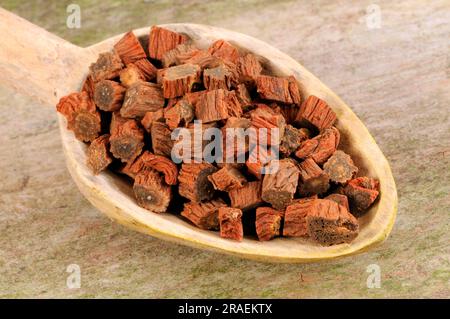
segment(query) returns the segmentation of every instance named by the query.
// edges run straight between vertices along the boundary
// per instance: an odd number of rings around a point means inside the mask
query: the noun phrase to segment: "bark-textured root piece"
[[[95,175],[99,174],[101,171],[105,170],[112,161],[112,158],[109,152],[109,140],[110,134],[105,134],[100,136],[92,141],[87,150],[87,159],[86,163],[89,168],[93,173]]]
[[[194,108],[186,99],[182,99],[176,103],[173,107],[167,107],[164,113],[164,117],[169,128],[173,130],[178,127],[187,127],[189,123],[193,121],[194,117]]]
[[[269,174],[265,174],[263,179],[262,192],[262,199],[266,202],[270,203],[276,210],[283,210],[290,202],[293,198],[297,188],[299,176],[299,171],[293,160],[289,159],[285,159],[281,160],[273,160],[269,163],[270,167],[267,169],[274,171]]]
[[[192,91],[194,87],[194,84],[201,83],[201,70],[199,66],[194,64],[183,64],[181,65],[175,66],[164,69],[164,73],[162,75],[162,82],[163,94],[165,98],[172,98],[182,96]]]
[[[157,84],[145,82],[139,82],[132,85],[126,92],[124,99],[123,105],[120,111],[121,116],[129,118],[141,118],[148,112],[156,111],[163,108],[165,103],[161,88]]]
[[[124,67],[124,65],[116,52],[109,52],[105,53],[100,53],[99,57],[95,63],[91,64],[90,68],[90,73],[92,77],[93,82],[95,83],[101,80],[108,79],[113,79],[119,76],[120,72]]]
[[[151,29],[149,37],[149,47],[148,49],[150,58],[158,60],[162,59],[165,53],[175,48],[180,44],[184,43],[188,41],[188,37],[182,34],[163,28],[154,25]]]
[[[134,193],[136,197],[138,205],[156,213],[161,213],[166,211],[172,197],[171,187],[165,184],[162,178],[158,172],[151,170],[144,170],[139,173],[136,176],[133,187]]]
[[[213,184],[214,189],[227,192],[231,190],[236,189],[242,188],[247,179],[245,177],[238,169],[226,166],[222,168],[216,172],[208,176],[208,180]]]
[[[317,194],[323,194],[328,190],[330,177],[316,164],[313,159],[309,158],[299,164],[300,174],[300,182],[298,186],[298,191],[301,196],[311,196]]]
[[[211,45],[208,50],[209,53],[213,56],[232,63],[235,64],[238,62],[239,56],[239,52],[236,47],[235,47],[227,41],[223,40],[218,40],[211,44]]]
[[[212,199],[214,192],[214,188],[208,178],[212,174],[217,171],[217,168],[212,165],[208,163],[183,163],[178,177],[179,185],[179,191],[180,195],[190,200],[195,202],[199,202]]]
[[[110,138],[110,150],[114,157],[119,159],[123,162],[129,162],[134,160],[142,151],[144,144],[144,135],[143,131],[135,120],[121,117],[119,113],[115,112],[112,117],[110,131],[111,135]]]
[[[204,123],[208,123],[216,121],[228,119],[230,117],[240,117],[242,113],[242,109],[234,91],[228,91],[221,89],[209,91],[205,93],[200,95],[197,102],[195,107],[195,111],[196,117]]]
[[[123,101],[126,89],[121,85],[115,81],[107,80],[102,80],[95,85],[94,97],[94,101],[98,108],[102,110],[111,112],[119,110],[122,106]]]
[[[271,239],[280,235],[280,229],[282,216],[282,212],[276,210],[270,207],[258,207],[256,210],[256,220],[255,225],[258,238],[261,241],[267,241]]]
[[[311,158],[319,165],[323,164],[333,155],[337,148],[339,144],[340,138],[340,133],[336,128],[332,127],[328,129],[325,129],[322,133],[311,139],[309,139],[301,143],[299,147],[295,152],[295,156],[301,159]]]
[[[181,215],[186,218],[190,221],[196,226],[202,229],[209,230],[219,230],[219,224],[218,211],[221,207],[225,207],[226,205],[222,200],[218,199],[216,200],[212,200],[208,202],[200,202],[202,203],[192,202],[186,203],[182,212]]]
[[[366,211],[373,203],[377,198],[379,194],[379,184],[378,180],[368,177],[358,177],[348,182],[348,183],[344,188],[344,193],[348,198],[350,203],[351,211],[355,216],[359,216],[363,215]]]
[[[243,237],[242,210],[236,208],[226,207],[222,207],[218,210],[220,229],[220,235],[222,238],[226,238],[238,241],[242,241]]]
[[[321,131],[328,128],[332,127],[332,126],[336,120],[336,116],[335,112],[331,109],[325,101],[318,98],[318,97],[311,95],[304,102],[301,106],[295,121],[301,125],[312,125]]]
[[[357,219],[344,207],[333,201],[324,199],[315,200],[311,210],[306,217],[308,234],[311,238],[322,245],[326,246],[343,243],[349,243],[358,235],[359,229],[359,225]]]
[[[285,130],[280,144],[279,151],[283,156],[288,157],[296,150],[297,150],[301,143],[306,140],[310,137],[310,133],[308,129],[304,128],[298,129],[289,124],[285,126]]]
[[[298,199],[294,200],[291,204],[287,206],[285,211],[284,218],[283,236],[290,237],[308,237],[307,229],[307,225],[306,218],[310,212],[315,199],[317,199],[317,195],[312,197]]]
[[[329,176],[331,181],[338,183],[344,184],[351,180],[356,173],[358,172],[358,168],[354,164],[350,156],[341,150],[337,150],[327,161],[323,166],[324,172]]]
[[[128,31],[114,46],[114,49],[120,57],[125,65],[136,62],[138,60],[142,59],[146,59],[146,54],[144,50],[139,41],[132,31]]]
[[[174,142],[171,138],[171,132],[168,126],[163,122],[156,121],[152,123],[151,128],[151,137],[153,152],[159,155],[163,155],[167,157],[171,157],[171,154]]]
[[[231,206],[243,210],[243,211],[251,209],[263,204],[263,201],[261,197],[262,183],[259,181],[252,181],[254,182],[249,182],[245,184],[242,188],[231,190],[228,194],[231,201]]]

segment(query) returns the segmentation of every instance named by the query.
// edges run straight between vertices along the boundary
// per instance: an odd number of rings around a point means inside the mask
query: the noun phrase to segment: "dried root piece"
[[[280,235],[280,229],[282,214],[282,212],[276,210],[270,207],[258,207],[256,210],[256,230],[259,241],[267,241],[271,239]]]
[[[102,80],[95,85],[94,97],[94,101],[98,108],[104,111],[109,111],[111,112],[119,110],[121,108],[125,93],[126,89],[121,85],[115,81],[107,80]]]
[[[217,168],[212,165],[208,163],[183,163],[178,177],[179,185],[179,191],[180,195],[192,201],[197,202],[208,200],[212,198],[214,194],[214,189],[211,183],[208,179],[210,175],[217,171]]]
[[[237,208],[241,209],[245,211],[246,210],[252,209],[264,203],[261,198],[261,194],[262,184],[260,181],[255,181],[253,182],[249,182],[245,184],[242,188],[236,189],[229,191],[229,197],[231,201],[231,206]]]
[[[120,72],[120,81],[123,86],[127,88],[131,87],[132,85],[138,83],[136,82],[144,81],[144,79],[139,69],[133,64],[129,64],[127,67]]]
[[[333,201],[324,199],[315,200],[311,210],[306,217],[307,225],[307,230],[310,237],[322,245],[331,245],[343,243],[350,243],[358,235],[359,229],[359,225],[357,220],[354,216],[350,214],[346,208]]]
[[[242,212],[240,209],[228,207],[221,207],[218,211],[219,220],[220,228],[220,235],[222,238],[226,238],[238,241],[242,241],[243,236]]]
[[[348,182],[348,183],[344,188],[344,194],[347,195],[351,206],[351,212],[357,216],[361,216],[373,203],[379,195],[379,182],[375,179],[368,177],[358,177]]]
[[[137,174],[134,183],[133,188],[134,192],[138,205],[156,213],[161,213],[166,211],[172,197],[171,187],[165,184],[162,179],[158,172],[151,170],[143,170]]]
[[[209,91],[199,96],[195,107],[195,111],[197,119],[202,120],[203,123],[207,123],[226,119],[230,117],[240,117],[242,113],[242,109],[234,91],[226,91],[222,89],[217,90]]]
[[[284,136],[285,132],[286,123],[284,118],[281,114],[277,113],[269,107],[261,103],[256,109],[251,111],[250,115],[252,127],[256,129],[257,138],[259,143],[263,143],[265,145],[279,145]],[[272,136],[272,129],[278,129],[278,138],[274,141],[271,140],[276,138]],[[259,129],[267,129],[264,131]]]
[[[189,123],[193,121],[194,117],[194,110],[192,105],[186,100],[182,99],[176,103],[173,107],[168,107],[164,113],[164,118],[166,119],[166,123],[171,130],[181,126],[183,127],[187,127]]]
[[[239,56],[239,51],[232,45],[228,42],[224,40],[217,40],[209,47],[208,52],[213,56],[232,63],[235,64],[238,62]]]
[[[342,206],[344,206],[349,212],[350,210],[349,205],[348,198],[346,195],[335,193],[334,193],[325,197],[324,199],[331,200],[337,203]]]
[[[151,135],[152,147],[155,154],[164,155],[170,158],[173,145],[173,141],[171,138],[171,131],[165,123],[157,121],[152,123],[151,128]]]
[[[190,64],[182,64],[184,65],[174,66],[163,70],[165,70],[162,76],[162,81],[163,93],[165,98],[172,98],[182,96],[187,93],[192,91],[194,84],[201,82],[201,70],[198,65]]]
[[[88,74],[84,82],[83,83],[81,90],[81,92],[86,92],[91,100],[94,98],[95,84],[93,79],[92,74]]]
[[[298,186],[298,191],[301,196],[309,196],[317,194],[321,194],[327,191],[329,187],[329,176],[315,163],[313,159],[309,158],[299,164],[300,174],[300,182]]]
[[[221,207],[225,207],[226,205],[222,200],[218,199],[216,200],[212,200],[208,202],[199,203],[195,202],[191,202],[184,204],[184,209],[181,214],[184,217],[191,221],[193,224],[202,229],[209,230],[215,230],[219,229],[219,224],[218,211]]]
[[[108,165],[113,161],[109,153],[109,140],[110,134],[105,134],[101,136],[92,141],[88,148],[86,156],[87,158],[87,165],[95,175],[99,174],[102,170],[106,169]]]
[[[149,56],[154,59],[161,60],[165,53],[175,48],[180,44],[185,43],[188,39],[186,36],[173,31],[156,26],[152,26],[149,38]]]
[[[234,163],[239,161],[236,159],[245,159],[245,154],[249,148],[249,137],[245,130],[249,128],[251,124],[250,120],[246,118],[231,117],[227,119],[227,120],[224,126],[221,128],[223,140],[223,145],[222,153],[224,158],[224,162],[230,164],[244,164],[242,163]],[[229,148],[233,151],[227,149]]]
[[[293,125],[295,121],[297,114],[299,110],[299,106],[294,104],[289,104],[291,105],[284,105],[280,108],[280,112],[283,116],[285,119],[287,124]],[[306,128],[302,128],[305,129],[306,131]]]
[[[286,79],[288,79],[289,85],[289,92],[293,102],[296,106],[300,106],[301,102],[301,98],[299,86],[297,81],[294,76],[290,76]]]
[[[151,169],[159,172],[163,174],[165,183],[169,185],[177,185],[178,170],[176,165],[169,159],[163,156],[153,154],[149,151],[145,151],[133,162],[128,164],[123,168],[121,172],[133,178],[139,173],[143,170]]]
[[[305,141],[310,137],[310,133],[308,129],[304,128],[297,129],[291,125],[286,125],[284,134],[282,139],[280,145],[279,149],[280,153],[286,157],[288,157],[300,146],[301,142]]]
[[[144,145],[144,135],[143,131],[135,120],[121,117],[119,113],[115,112],[112,117],[110,132],[111,132],[110,141],[110,150],[114,157],[121,159],[122,162],[131,162],[140,154]]]
[[[301,143],[299,148],[295,151],[295,156],[301,159],[305,159],[309,157],[313,159],[317,164],[321,165],[325,163],[328,159],[336,150],[339,144],[340,138],[340,133],[336,128],[332,127],[325,130],[319,135],[311,139],[305,141]]]
[[[145,130],[149,133],[151,132],[151,129],[152,123],[159,121],[162,121],[164,118],[164,113],[163,109],[159,109],[159,110],[152,112],[146,112],[144,116],[141,121],[141,123]]]
[[[235,70],[231,67],[224,64],[220,64],[219,66],[212,68],[208,68],[204,70],[203,75],[203,81],[204,85],[207,90],[222,89],[229,90],[236,84],[237,80],[237,74]]]
[[[119,76],[120,72],[124,67],[124,66],[120,58],[116,52],[108,52],[106,53],[100,53],[99,57],[95,63],[91,64],[90,68],[90,73],[92,77],[93,82],[95,83],[101,80],[108,79],[113,79]]]
[[[299,177],[299,171],[294,161],[290,159],[284,159],[282,160],[273,160],[269,163],[271,172],[270,174],[265,174],[263,179],[262,192],[262,199],[266,202],[270,203],[275,209],[282,210],[290,203],[296,191]]]
[[[245,84],[238,84],[235,90],[237,98],[241,105],[241,108],[245,111],[249,109],[252,103],[251,97],[249,92]]]
[[[264,167],[269,163],[272,157],[273,153],[271,148],[262,147],[258,146],[251,149],[249,153],[249,157],[245,164],[249,173],[254,176],[259,180],[263,179],[262,178],[263,172]]]
[[[292,77],[283,78],[264,75],[259,75],[256,80],[257,91],[262,99],[265,99],[290,104],[295,103],[299,103],[300,96],[298,90],[298,85],[296,88],[296,80]]]
[[[150,81],[156,78],[157,69],[146,59],[142,59],[127,65],[127,67],[120,72],[120,80],[123,86],[129,88],[134,84],[140,81]]]
[[[261,64],[255,55],[249,53],[238,58],[237,67],[239,75],[239,82],[244,82],[252,86],[255,84],[257,77],[261,74],[262,68]]]
[[[192,55],[193,56],[186,58],[188,59],[180,59],[180,63],[187,64],[194,64],[199,66],[202,70],[206,68],[213,68],[223,63],[223,60],[217,57],[212,55],[207,51],[200,50]]]
[[[305,237],[308,235],[307,230],[307,225],[306,218],[310,212],[314,202],[318,198],[315,196],[311,197],[305,198],[295,200],[287,207],[284,215],[284,219],[283,236],[290,237]]]
[[[127,32],[114,46],[115,50],[122,60],[125,65],[136,62],[138,60],[142,59],[146,59],[146,54],[139,41],[132,31]]]
[[[156,84],[144,82],[139,82],[132,85],[126,92],[122,108],[121,107],[120,112],[121,116],[129,118],[141,118],[148,112],[156,111],[164,107],[165,101],[160,87]]]
[[[243,176],[241,172],[235,168],[225,166],[216,172],[208,176],[208,180],[213,184],[214,189],[227,192],[234,189],[242,188],[247,179]]]
[[[337,150],[326,162],[323,167],[325,173],[330,177],[331,181],[344,184],[348,182],[358,172],[358,168],[354,164],[350,156],[343,151]]]
[[[80,93],[73,93],[67,96],[61,98],[56,107],[57,111],[64,115],[68,123],[67,128],[73,131],[77,139],[87,142],[91,141],[98,137],[101,130],[101,118],[99,113],[96,109],[94,102],[89,97],[87,92],[84,91]]]
[[[183,63],[191,58],[201,50],[196,48],[193,44],[189,43],[183,43],[178,45],[173,49],[169,51],[165,52],[162,58],[162,64],[164,68],[167,68],[175,65],[179,65]]]
[[[155,79],[157,73],[157,69],[150,61],[145,58],[146,59],[141,59],[136,61],[133,63],[138,69],[139,70],[142,77],[145,81],[151,81]]]
[[[328,128],[331,128],[336,120],[336,116],[335,112],[331,109],[325,101],[318,98],[318,97],[311,95],[303,102],[297,115],[296,122],[302,125],[312,125],[317,128],[321,131]]]

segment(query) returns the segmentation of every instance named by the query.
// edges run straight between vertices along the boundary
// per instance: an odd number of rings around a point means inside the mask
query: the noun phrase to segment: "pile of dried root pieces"
[[[67,118],[67,127],[80,140],[89,144],[87,151],[87,165],[95,175],[107,168],[132,180],[134,193],[138,204],[154,213],[172,212],[172,202],[183,203],[178,212],[189,222],[204,230],[220,230],[221,237],[242,241],[244,235],[266,241],[278,236],[308,238],[323,245],[330,245],[351,242],[359,233],[358,217],[365,213],[379,195],[379,184],[377,180],[366,176],[357,177],[358,169],[348,154],[338,149],[341,134],[335,126],[336,115],[325,101],[313,95],[303,98],[297,81],[293,76],[279,77],[268,74],[257,56],[236,47],[227,41],[217,40],[206,49],[198,49],[187,36],[154,25],[145,46],[132,32],[128,32],[115,45],[113,51],[100,54],[97,61],[90,66],[89,72],[80,92],[72,93],[60,99],[56,109]],[[231,128],[241,133],[253,128],[258,142],[252,146],[246,134],[232,153],[233,157],[243,148],[244,159],[239,161],[234,158],[213,162],[197,158],[193,154],[202,154],[207,145],[202,134],[212,127],[224,133]],[[182,144],[192,148],[192,152],[185,152],[182,163],[173,160],[174,139],[173,132],[181,128],[203,138],[203,142]],[[191,142],[188,137],[182,142]],[[277,167],[273,171],[266,167]]]

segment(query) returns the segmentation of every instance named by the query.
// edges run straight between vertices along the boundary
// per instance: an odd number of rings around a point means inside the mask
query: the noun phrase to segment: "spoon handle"
[[[47,105],[55,105],[60,97],[80,87],[83,76],[87,69],[85,64],[93,61],[90,52],[68,42],[25,20],[5,10],[0,7],[0,33],[2,37],[0,44],[0,85],[8,86],[20,93],[28,95],[42,104]]]

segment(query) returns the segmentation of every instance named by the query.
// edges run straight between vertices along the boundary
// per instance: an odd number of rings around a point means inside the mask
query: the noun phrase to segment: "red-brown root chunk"
[[[336,128],[332,127],[328,129],[325,129],[322,133],[311,139],[309,139],[301,143],[299,147],[295,152],[295,156],[301,159],[305,159],[309,157],[313,159],[318,165],[324,164],[328,159],[336,150],[339,144],[340,138],[340,133]]]
[[[257,91],[262,99],[280,102],[290,104],[295,103],[299,103],[300,96],[299,94],[296,80],[292,77],[288,77],[284,78],[265,75],[259,75],[256,80]]]
[[[256,210],[256,220],[255,225],[258,238],[261,241],[267,241],[271,239],[280,235],[280,228],[282,216],[282,212],[276,210],[270,207],[258,207]]]
[[[356,178],[348,182],[348,183],[344,188],[344,193],[348,198],[350,203],[351,211],[355,216],[361,216],[373,203],[379,195],[379,183],[376,179],[364,176]]]
[[[207,202],[189,202],[184,204],[184,208],[181,215],[186,218],[199,228],[207,230],[219,230],[219,224],[218,211],[221,207],[225,207],[226,205],[221,199],[215,199]]]
[[[146,58],[146,54],[139,41],[132,31],[129,31],[114,45],[114,49],[120,57],[125,65],[136,62],[138,60]]]
[[[301,196],[308,196],[325,193],[329,187],[329,176],[315,163],[313,159],[309,158],[299,164],[300,174],[300,182],[298,186],[298,191]]]
[[[119,76],[120,72],[124,67],[124,66],[120,58],[116,52],[108,52],[106,53],[100,53],[99,57],[95,63],[91,64],[90,69],[90,73],[92,77],[93,82],[95,83],[101,80],[106,79],[113,79]]]
[[[162,59],[165,53],[175,48],[180,44],[184,43],[188,40],[187,36],[178,33],[167,29],[156,26],[153,26],[151,29],[149,39],[149,50],[148,48],[150,58],[158,60]]]
[[[208,163],[183,163],[180,172],[178,176],[179,186],[179,191],[180,195],[192,201],[197,202],[211,200],[214,194],[214,188],[208,178],[212,174],[217,171],[217,168],[212,165]]]
[[[171,137],[171,132],[168,126],[163,122],[156,121],[152,123],[151,128],[151,138],[153,151],[155,154],[162,155],[169,157],[171,157],[171,154],[174,142]]]
[[[164,113],[163,109],[159,109],[159,110],[151,112],[146,112],[144,116],[141,121],[141,123],[145,130],[149,133],[151,132],[151,127],[154,122],[161,121],[164,119]]]
[[[242,212],[239,208],[224,207],[220,207],[218,211],[220,228],[220,235],[222,238],[226,238],[238,241],[242,241],[243,236]]]
[[[204,94],[201,94],[198,98],[195,108],[195,112],[197,119],[201,120],[203,123],[207,123],[226,119],[230,117],[240,117],[242,113],[242,109],[234,91],[226,91],[222,89],[216,89],[218,90],[208,91]]]
[[[182,99],[176,103],[173,107],[168,107],[165,109],[164,116],[166,123],[171,130],[173,130],[178,127],[187,127],[189,123],[193,121],[194,117],[194,108],[186,99]]]
[[[332,127],[332,126],[336,120],[336,114],[329,106],[325,101],[315,96],[311,95],[303,102],[297,115],[296,122],[302,125],[306,125],[310,124],[314,126],[321,131],[328,128]]]
[[[273,171],[269,174],[265,174],[263,179],[262,192],[262,199],[266,202],[270,203],[276,210],[283,210],[290,202],[292,200],[297,188],[299,176],[299,170],[293,160],[289,159],[284,159],[280,160],[272,160],[268,169]]]
[[[161,213],[166,211],[172,197],[171,187],[165,184],[162,178],[158,172],[151,170],[143,170],[136,175],[133,187],[134,193],[137,200],[138,205],[156,213]]]
[[[348,211],[350,211],[349,202],[348,203],[348,198],[346,195],[335,193],[334,193],[325,197],[324,199],[326,199],[334,201],[340,205],[345,207]]]
[[[207,177],[212,184],[214,189],[227,192],[234,189],[242,188],[246,180],[245,176],[237,169],[232,167],[225,166],[216,172]]]
[[[348,182],[358,172],[358,168],[354,164],[350,156],[341,150],[337,150],[327,161],[323,166],[324,172],[329,176],[331,181],[338,183],[344,184]]]
[[[144,137],[143,130],[139,127],[137,122],[133,119],[122,118],[119,113],[113,113],[110,130],[111,135],[110,138],[110,150],[114,157],[119,159],[123,162],[129,162],[134,160],[141,152],[144,145]]]
[[[73,93],[61,98],[56,107],[57,111],[64,115],[67,121],[67,128],[73,131],[77,139],[86,142],[92,141],[99,136],[101,129],[101,118],[99,113],[96,109],[94,102],[90,98],[87,92],[85,91],[79,93]]]
[[[308,237],[307,228],[306,217],[311,211],[314,201],[318,197],[307,197],[309,198],[295,199],[291,204],[287,206],[285,211],[284,218],[283,236],[292,237]]]
[[[110,111],[110,112],[119,110],[121,108],[126,89],[121,85],[115,81],[107,80],[102,80],[95,85],[94,97],[94,101],[98,108],[104,111]]]
[[[283,137],[282,137],[279,149],[280,153],[286,157],[288,157],[296,150],[297,150],[301,143],[306,140],[310,137],[310,133],[308,129],[304,128],[297,129],[291,125],[286,125]]]
[[[201,83],[201,70],[198,65],[190,64],[183,64],[181,65],[175,66],[164,69],[165,70],[162,76],[162,80],[163,94],[165,98],[172,98],[182,96],[187,93],[192,91],[195,83]]]
[[[359,225],[357,219],[344,207],[333,201],[324,199],[315,200],[311,210],[306,217],[308,234],[311,238],[320,244],[325,246],[344,243],[350,243],[358,235],[359,229]]]
[[[260,181],[252,181],[254,182],[249,182],[245,184],[242,188],[236,189],[231,190],[228,194],[231,201],[231,206],[237,208],[244,210],[248,210],[256,207],[264,203],[261,198],[261,194],[262,184]]]
[[[122,108],[121,107],[120,112],[121,116],[129,118],[141,118],[148,112],[156,111],[163,108],[165,103],[161,88],[156,84],[144,82],[139,82],[132,85],[126,92]]]
[[[224,40],[217,40],[209,47],[208,52],[213,56],[232,63],[235,64],[238,62],[239,56],[239,52],[235,46]]]
[[[107,168],[107,166],[113,161],[109,153],[109,140],[110,134],[105,134],[98,137],[92,141],[87,150],[87,156],[86,154],[87,159],[86,163],[89,168],[93,173],[95,175],[99,174],[102,171]]]

